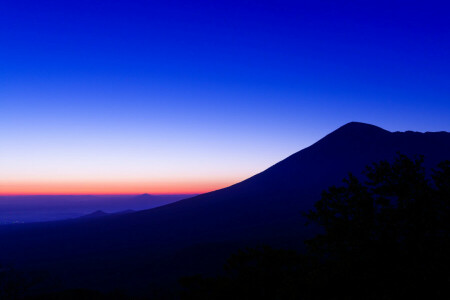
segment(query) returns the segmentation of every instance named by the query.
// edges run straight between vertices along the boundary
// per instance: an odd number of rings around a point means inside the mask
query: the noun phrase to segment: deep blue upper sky
[[[0,189],[28,181],[36,183],[85,182],[158,181],[175,184],[210,182],[210,186],[224,185],[258,172],[286,156],[310,144],[325,134],[349,121],[367,122],[392,130],[412,130],[425,131],[450,130],[450,10],[446,1],[163,1],[36,1],[2,0],[0,4],[0,169]]]

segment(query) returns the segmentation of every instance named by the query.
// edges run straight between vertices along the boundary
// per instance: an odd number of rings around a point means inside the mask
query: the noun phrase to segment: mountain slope
[[[56,274],[69,278],[72,286],[109,286],[118,282],[134,286],[148,282],[161,283],[190,272],[206,271],[220,265],[219,261],[232,250],[243,246],[261,243],[295,246],[311,233],[311,229],[304,229],[300,211],[310,209],[315,201],[319,199],[321,191],[331,185],[339,184],[349,171],[359,175],[366,165],[382,159],[392,159],[398,151],[410,155],[421,154],[426,156],[426,165],[431,166],[444,159],[450,159],[450,133],[390,132],[371,125],[353,122],[343,126],[309,147],[296,153],[259,174],[232,186],[149,210],[124,215],[108,216],[100,218],[0,227],[0,256],[3,262],[31,269],[49,269]]]

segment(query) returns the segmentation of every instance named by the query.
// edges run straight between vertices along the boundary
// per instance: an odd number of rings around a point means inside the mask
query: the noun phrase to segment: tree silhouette
[[[449,210],[450,163],[446,161],[441,163],[431,176],[427,176],[422,157],[411,159],[404,155],[399,155],[392,164],[386,161],[375,163],[367,168],[365,172],[366,179],[363,183],[351,174],[344,181],[345,185],[341,187],[332,187],[323,192],[322,199],[315,204],[315,209],[306,214],[309,220],[324,227],[324,232],[307,242],[311,254],[326,260],[325,264],[328,270],[326,277],[335,290],[341,290],[348,295],[354,292],[353,297],[357,298],[368,291],[373,283],[380,287],[370,293],[375,296],[403,297],[422,294],[427,297],[439,297],[448,292],[450,262],[448,255],[450,249]]]

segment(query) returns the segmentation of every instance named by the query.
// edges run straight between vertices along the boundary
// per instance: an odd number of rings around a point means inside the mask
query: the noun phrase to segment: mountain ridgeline
[[[177,277],[191,274],[213,272],[219,269],[230,252],[242,247],[266,244],[282,247],[301,248],[304,240],[315,233],[317,229],[305,226],[301,212],[309,210],[320,197],[322,191],[333,185],[339,185],[349,172],[359,176],[367,165],[382,160],[392,160],[398,152],[410,156],[421,155],[425,157],[425,167],[432,168],[439,162],[450,158],[450,132],[390,132],[372,125],[353,122],[341,127],[309,147],[294,154],[264,171],[246,180],[229,187],[152,209],[124,214],[108,215],[97,218],[82,218],[64,221],[6,226],[0,226],[0,260],[17,268],[31,270],[47,270],[65,280],[67,287],[93,287],[135,289],[151,285],[158,286],[171,285]]]

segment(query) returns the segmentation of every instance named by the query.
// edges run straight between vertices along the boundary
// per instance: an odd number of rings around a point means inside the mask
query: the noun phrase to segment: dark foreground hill
[[[278,246],[300,247],[304,238],[311,235],[314,229],[304,227],[300,211],[309,210],[325,188],[338,184],[350,171],[357,175],[370,163],[384,159],[392,160],[397,152],[409,155],[425,155],[425,166],[433,166],[440,161],[450,158],[450,133],[389,132],[375,126],[359,123],[349,123],[328,135],[313,145],[296,153],[261,173],[230,187],[153,209],[134,213],[96,218],[0,227],[0,261],[20,268],[31,270],[47,270],[53,275],[62,279],[65,286],[104,288],[120,287],[132,289],[169,285],[179,276],[196,273],[213,271],[220,268],[225,257],[234,249],[263,243]]]

